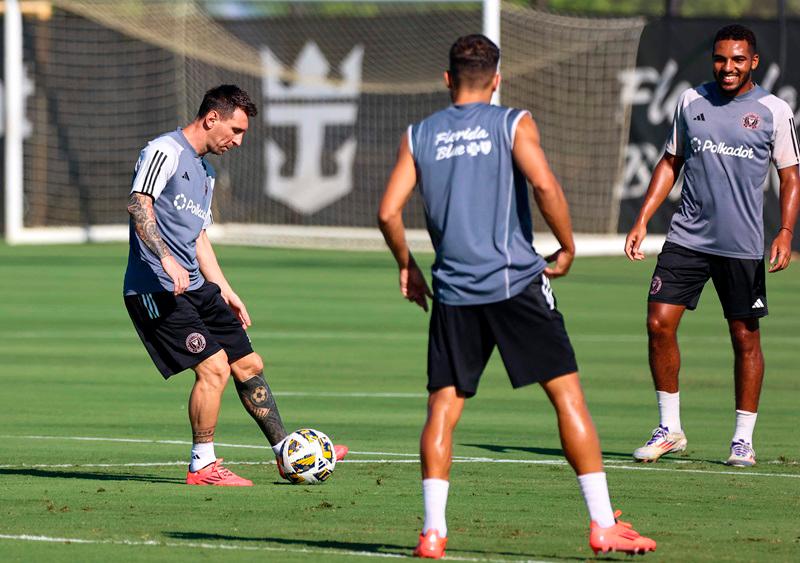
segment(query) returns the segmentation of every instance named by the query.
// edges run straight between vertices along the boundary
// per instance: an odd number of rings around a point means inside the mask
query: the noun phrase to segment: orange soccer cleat
[[[195,472],[187,471],[186,484],[193,485],[235,486],[253,486],[252,481],[240,477],[222,465],[223,458],[219,458],[213,463]]]
[[[337,462],[343,460],[349,451],[349,447],[339,444],[341,445],[334,445],[334,451],[335,457]]]
[[[413,553],[414,557],[440,559],[445,556],[445,549],[447,542],[447,537],[440,536],[437,530],[429,529],[426,534],[420,534],[419,541]]]
[[[631,524],[618,519],[622,511],[616,511],[614,515],[617,523],[611,527],[601,528],[592,520],[590,527],[590,546],[596,556],[598,552],[607,553],[611,551],[622,552],[628,554],[643,554],[647,552],[656,550],[656,542],[649,538],[642,536],[632,528]]]

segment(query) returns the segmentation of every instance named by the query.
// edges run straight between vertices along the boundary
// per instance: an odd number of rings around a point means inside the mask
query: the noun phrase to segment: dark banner
[[[630,140],[626,150],[624,175],[621,190],[619,232],[627,232],[633,224],[643,200],[653,167],[661,157],[671,125],[678,98],[686,88],[713,80],[711,50],[713,37],[718,29],[732,22],[713,19],[664,19],[647,24],[642,36],[635,70],[623,74],[623,100],[632,104]],[[800,21],[787,21],[783,27],[776,21],[740,21],[752,29],[757,36],[760,64],[755,73],[756,83],[786,101],[795,112],[800,112],[797,95],[800,88],[800,60],[790,54],[800,52]],[[765,206],[764,211],[766,242],[770,243],[780,223],[779,188],[777,173],[773,168],[764,187]],[[649,233],[665,233],[680,202],[680,188],[678,184],[650,222]]]

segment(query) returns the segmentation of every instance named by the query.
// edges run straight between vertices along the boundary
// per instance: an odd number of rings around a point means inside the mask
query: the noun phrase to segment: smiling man
[[[205,230],[212,222],[211,205],[215,180],[214,170],[204,157],[208,153],[219,155],[241,145],[251,117],[258,112],[246,92],[233,85],[221,85],[206,92],[195,119],[187,126],[157,137],[142,150],[136,166],[128,207],[130,218],[130,251],[124,283],[125,304],[137,331],[152,360],[165,379],[190,367],[196,374],[188,405],[193,442],[186,484],[198,485],[251,486],[252,482],[235,475],[216,458],[213,441],[223,392],[231,373],[242,404],[258,425],[277,456],[286,433],[273,396],[263,374],[263,360],[253,350],[245,329],[251,324],[247,309],[225,278]],[[342,459],[347,451],[345,446],[335,446],[337,459]]]
[[[680,98],[664,155],[656,166],[642,207],[625,243],[625,253],[632,261],[645,258],[640,249],[648,222],[670,192],[683,166],[684,176],[681,205],[674,215],[651,281],[648,308],[649,363],[656,390],[660,421],[647,443],[632,454],[637,460],[654,462],[667,453],[683,451],[688,443],[679,418],[679,380],[680,356],[676,332],[685,309],[694,310],[706,281],[712,279],[728,323],[735,359],[734,366],[736,421],[727,464],[735,466],[754,466],[753,434],[764,373],[764,362],[760,342],[759,319],[767,315],[764,254],[763,189],[771,161],[777,169],[780,180],[781,226],[775,234],[770,248],[769,273],[785,269],[791,260],[791,243],[798,212],[800,154],[792,111],[788,105],[753,82],[752,73],[759,63],[754,33],[741,25],[730,25],[719,30],[714,38],[712,57],[714,81],[686,90]]]

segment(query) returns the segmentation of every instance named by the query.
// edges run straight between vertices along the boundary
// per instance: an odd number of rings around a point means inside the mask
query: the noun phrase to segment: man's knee
[[[581,409],[586,409],[586,404],[579,376],[577,372],[572,372],[544,381],[541,384],[553,406],[560,412],[564,411],[573,411]]]
[[[649,337],[667,337],[674,336],[678,327],[664,316],[657,313],[650,313],[647,318],[647,329]]]
[[[752,354],[760,352],[760,334],[757,320],[749,319],[745,321],[735,321],[730,323],[730,333],[733,346],[737,354]]]
[[[197,365],[194,369],[198,381],[204,384],[217,388],[224,388],[227,382],[231,372],[226,353],[222,350],[216,353]]]
[[[264,364],[262,359],[257,353],[253,352],[233,363],[231,367],[235,376],[238,380],[243,381],[248,379],[263,372],[264,368]]]

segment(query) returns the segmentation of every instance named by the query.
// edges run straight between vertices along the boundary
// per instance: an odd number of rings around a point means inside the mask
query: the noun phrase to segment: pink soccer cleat
[[[186,484],[193,485],[232,486],[253,486],[252,481],[243,478],[235,474],[222,465],[223,458],[219,458],[213,463],[195,472],[187,471]]]
[[[599,527],[596,522],[592,521],[590,527],[590,546],[596,556],[598,552],[606,553],[615,551],[629,554],[642,554],[656,550],[656,542],[649,538],[642,536],[632,528],[631,524],[618,519],[622,511],[616,511],[614,515],[616,520],[616,525],[605,528]]]
[[[343,460],[349,451],[349,447],[339,444],[341,445],[334,445],[334,451],[335,457],[337,462]]]
[[[413,552],[414,557],[424,558],[441,559],[445,554],[445,549],[447,542],[447,537],[441,537],[436,529],[429,529],[426,534],[420,534],[418,544]]]

